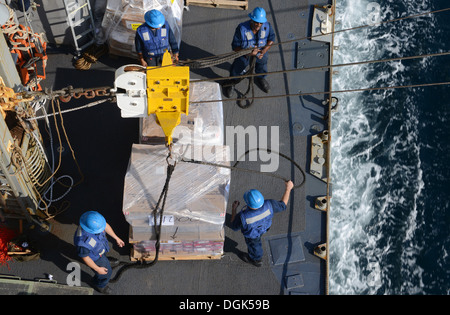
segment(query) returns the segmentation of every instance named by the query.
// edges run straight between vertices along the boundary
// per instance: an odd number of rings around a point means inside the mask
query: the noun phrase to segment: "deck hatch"
[[[298,234],[294,236],[284,236],[277,238],[270,239],[268,242],[270,249],[271,256],[273,265],[277,265],[296,262],[305,261],[305,256],[303,250],[303,243],[301,238]]]

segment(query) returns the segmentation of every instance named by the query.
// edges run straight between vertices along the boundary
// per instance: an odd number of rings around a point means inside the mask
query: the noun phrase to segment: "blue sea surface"
[[[332,115],[332,200],[330,212],[330,294],[450,294],[450,85],[439,86],[380,90],[368,92],[352,92],[333,95],[339,98],[338,110]],[[340,33],[335,38],[334,64],[429,54],[450,51],[450,11],[447,11]],[[450,56],[441,56],[345,67],[333,76],[333,90],[340,90],[433,83],[450,81]],[[336,0],[337,30],[448,8],[450,2],[443,0],[381,0],[377,1],[359,0]]]

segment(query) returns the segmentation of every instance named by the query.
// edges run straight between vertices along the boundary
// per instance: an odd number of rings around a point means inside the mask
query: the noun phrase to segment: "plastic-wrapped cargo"
[[[224,241],[222,236],[222,240],[209,240],[187,241],[169,241],[160,243],[160,248],[159,255],[163,257],[168,257],[171,259],[183,259],[197,257],[205,258],[205,256],[209,256],[209,258],[217,258],[224,253],[223,252]],[[156,241],[142,241],[133,245],[134,252],[133,255],[134,260],[136,260],[146,256],[151,256],[155,254],[156,250],[155,245]]]
[[[182,16],[183,10],[183,0],[108,0],[105,13],[103,19],[101,32],[96,34],[100,42],[108,42],[109,50],[110,54],[133,58],[137,58],[134,42],[136,30],[141,24],[145,22],[144,15],[148,10],[156,9],[162,12],[166,20],[172,30],[179,46],[181,42]]]
[[[190,86],[189,115],[181,115],[181,122],[173,131],[172,136],[174,143],[183,144],[201,145],[205,144],[214,145],[222,145],[224,141],[223,106],[221,99],[221,93],[220,84],[213,82],[199,82],[191,81]],[[163,144],[165,141],[165,136],[161,128],[156,122],[154,113],[148,117],[140,119],[140,144]],[[214,102],[202,103],[195,103],[207,100],[218,100]]]
[[[223,228],[228,200],[229,188],[231,178],[230,169],[194,163],[182,162],[181,159],[203,161],[230,166],[229,146],[217,145],[201,145],[197,146],[174,144],[172,151],[173,158],[178,161],[171,177],[164,210],[160,235],[161,243],[176,245],[168,250],[172,255],[177,247],[178,254],[191,255],[218,255],[222,253],[224,237]],[[168,148],[164,145],[151,145],[133,144],[129,166],[125,177],[123,207],[123,213],[126,220],[130,225],[130,242],[135,244],[134,249],[141,254],[150,255],[156,239],[154,223],[154,210],[163,188],[166,180]],[[156,213],[158,225],[160,218],[160,213]]]

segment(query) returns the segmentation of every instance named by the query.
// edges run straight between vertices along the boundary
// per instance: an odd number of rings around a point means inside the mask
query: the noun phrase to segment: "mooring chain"
[[[70,101],[72,97],[78,99],[83,96],[88,99],[91,99],[95,97],[111,96],[115,96],[115,93],[113,92],[111,87],[84,88],[74,88],[71,86],[58,90],[52,91],[54,90],[45,89],[44,91],[36,92],[29,92],[29,91],[18,93],[24,97],[30,97],[30,96],[43,98],[50,99],[54,99],[59,98],[59,100],[66,103]]]
[[[64,110],[58,113],[65,113],[91,107],[107,102],[115,102],[115,94],[110,87],[84,88],[73,88],[72,86],[68,86],[68,87],[58,90],[53,91],[48,89],[38,92],[30,92],[28,91],[19,93],[23,98],[27,97],[31,97],[38,101],[55,100],[60,101],[65,103],[69,102],[73,98],[78,99],[83,96],[87,99],[93,99],[96,97],[108,97],[106,98],[92,102],[80,107]],[[54,114],[48,114],[46,115],[31,117],[27,120],[36,120],[48,117]]]
[[[73,96],[73,98],[78,99],[83,96],[88,99],[91,99],[95,97],[112,96],[113,94],[110,87],[90,88],[87,89],[83,88],[79,88],[75,89],[71,86],[66,88],[58,91],[53,92],[53,97],[58,97],[63,102],[69,102]]]

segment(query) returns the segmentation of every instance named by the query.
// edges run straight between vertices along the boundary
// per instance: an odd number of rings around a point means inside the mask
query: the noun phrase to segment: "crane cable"
[[[337,34],[343,32],[365,28],[370,27],[377,26],[389,23],[397,22],[403,20],[433,14],[450,11],[450,7],[448,8],[420,13],[404,17],[397,18],[385,21],[376,22],[376,23],[362,25],[350,28],[343,29],[331,32],[325,34],[315,35],[294,39],[282,42],[274,43],[270,47],[275,46],[297,42],[303,40],[309,40],[326,35],[332,35]],[[224,54],[201,58],[194,60],[179,61],[179,65],[187,65],[194,69],[209,67],[220,64],[247,54],[251,52],[255,48],[253,47],[249,48],[243,49],[237,52],[225,53]]]
[[[196,104],[216,102],[228,102],[232,101],[241,102],[258,99],[262,99],[288,97],[295,97],[311,95],[329,94],[351,92],[358,92],[395,89],[406,88],[428,87],[433,86],[449,85],[450,81],[446,82],[428,83],[411,85],[368,88],[315,92],[305,92],[289,94],[257,96],[248,97],[242,97],[231,99],[210,100],[202,101],[195,101]],[[412,56],[364,61],[342,64],[306,68],[267,72],[266,75],[289,73],[299,71],[308,71],[330,69],[348,66],[360,65],[378,63],[405,60],[409,60],[421,58],[434,57],[450,55],[450,52],[443,52],[441,53],[436,53]],[[92,107],[107,102],[113,101],[113,98],[109,97],[109,98],[92,102],[79,107],[65,110],[56,113],[59,114],[70,112]],[[259,75],[251,73],[241,76],[228,77],[231,79],[240,78],[250,78]],[[29,118],[26,120],[37,120],[52,116],[52,114],[48,114]],[[224,78],[219,78],[196,80],[192,82],[206,82],[222,80]],[[245,108],[245,106],[240,106],[241,108]]]
[[[202,103],[224,101],[235,101],[239,102],[252,100],[256,99],[271,98],[325,94],[349,92],[357,92],[378,90],[387,89],[393,89],[415,87],[438,85],[446,85],[450,82],[443,82],[433,84],[387,87],[360,89],[343,90],[339,91],[319,92],[303,93],[276,95],[260,97],[255,97],[247,98],[247,97],[223,100],[201,101],[195,103]],[[330,69],[347,66],[394,61],[449,55],[450,52],[442,52],[444,53],[429,54],[414,56],[365,61],[334,65],[307,68],[275,71],[266,73],[267,75],[278,74],[300,71],[305,71]],[[201,58],[194,60],[180,61],[179,64],[184,65],[198,65],[204,65],[208,64],[209,68],[222,57],[226,60],[230,60],[249,53],[253,48],[248,49],[244,49],[238,52],[227,53],[210,57]],[[412,18],[449,11],[450,8],[443,8],[445,9],[436,10],[384,21],[354,27],[331,32],[326,34],[335,34],[347,31],[365,28],[399,21]],[[272,44],[272,46],[280,45],[295,42],[306,39],[312,39],[321,35],[315,35]],[[246,75],[229,77],[226,79],[249,78],[258,74],[247,73]],[[67,111],[75,111],[81,109],[98,105],[98,102],[93,102],[81,107],[72,109]],[[217,78],[196,80],[195,82],[203,82],[224,80],[222,76]],[[47,115],[43,115],[32,119],[41,119],[47,117]],[[202,60],[206,63],[201,64]]]
[[[284,70],[264,73],[265,75],[280,74],[299,71],[323,70],[336,68],[345,66],[360,65],[364,64],[404,60],[449,55],[450,51],[445,53],[427,54],[418,56],[402,57],[377,60],[357,62],[342,64],[298,69]],[[416,18],[422,16],[449,11],[450,8],[443,8],[445,9],[436,10],[384,21],[359,26],[335,31],[324,34],[310,36],[272,44],[271,46],[296,42],[307,39],[310,40],[325,35],[335,34],[347,31],[360,29],[399,21],[411,18]],[[231,76],[227,78],[228,80],[237,79],[249,78],[248,90],[238,98],[224,100],[227,101],[236,101],[239,107],[244,109],[249,107],[255,99],[263,98],[265,97],[255,97],[253,89],[253,77],[261,75],[251,71],[253,67],[250,67],[250,71],[243,75],[237,76]],[[188,65],[194,69],[216,65],[228,61],[230,58],[230,53],[221,55],[208,57],[194,61],[188,61],[182,64]],[[316,93],[312,94],[306,93],[288,94],[273,96],[271,97],[279,97],[298,96],[320,94],[332,94],[333,91],[325,93]],[[254,48],[248,48],[240,51],[236,52],[235,59],[249,52]],[[196,80],[196,82],[206,82],[223,80],[223,77],[216,77],[218,78]],[[348,90],[347,92],[363,91],[363,89],[358,89],[356,90]],[[251,89],[252,95],[249,99],[247,95]],[[387,87],[387,89],[394,88],[401,88],[399,87]],[[198,103],[205,103],[209,101],[202,101],[204,102],[195,102]],[[345,91],[336,91],[336,93],[341,93]],[[366,90],[374,90],[372,87]],[[210,101],[210,102],[216,102],[220,100]],[[410,87],[412,86],[404,86],[404,88]],[[243,105],[244,100],[247,104]],[[437,83],[436,85],[441,85],[441,83]],[[223,55],[223,61],[221,58]],[[429,86],[428,84],[423,86]]]
[[[344,90],[326,91],[316,92],[298,93],[278,95],[274,95],[257,97],[253,97],[254,100],[261,99],[277,98],[286,97],[297,97],[311,95],[333,94],[337,93],[358,92],[370,91],[385,90],[397,89],[406,88],[413,88],[424,87],[439,86],[450,85],[450,80],[445,82],[429,83],[407,85],[401,86],[394,86],[380,87],[370,88],[352,89]],[[223,101],[238,101],[247,100],[247,98],[233,98],[235,99],[218,100],[196,101],[197,104]]]
[[[125,265],[117,272],[115,276],[110,282],[117,282],[121,277],[124,271],[128,270],[130,268],[146,268],[152,266],[157,263],[159,254],[159,238],[163,212],[168,190],[168,185],[175,166],[168,163],[168,170],[166,180],[164,187],[154,211],[154,225],[157,236],[157,240],[155,246],[156,251],[154,259],[150,263],[146,263],[145,260],[138,261],[134,263],[130,263],[120,262]],[[333,91],[329,92],[322,92],[302,93],[282,95],[258,97],[252,97],[252,99],[268,98],[305,95],[324,94],[347,92],[347,91]],[[450,82],[442,82],[444,83],[426,84],[392,87],[376,88],[360,89],[348,90],[348,92],[367,90],[388,89],[406,87],[413,87],[450,84]],[[233,166],[216,165],[202,161],[186,160],[183,159],[180,161],[215,166],[226,167],[232,169],[237,169],[236,167],[237,163]],[[233,59],[236,58],[236,54],[227,54],[227,56],[222,59],[218,58],[211,58],[208,60],[209,64],[213,64],[217,62],[223,63],[223,60],[233,57]],[[157,211],[162,197],[163,199],[163,204],[161,209],[159,226],[157,228]],[[408,59],[419,58],[419,56],[415,56],[411,57],[405,57],[400,59]],[[431,56],[450,54],[450,53],[442,53],[440,54],[428,54]],[[216,101],[199,101],[195,103],[218,102]],[[368,63],[368,62],[352,63],[351,65]],[[192,61],[194,68],[200,66]],[[334,66],[329,66],[325,67],[319,67],[320,69],[325,68],[331,68]],[[449,9],[434,11],[439,12],[450,10],[450,8]],[[382,62],[381,61],[370,61],[369,63]],[[296,69],[304,71],[313,69]],[[302,169],[298,166],[303,175],[305,175]],[[235,100],[246,100],[246,98],[242,99],[234,99]],[[280,71],[279,73],[284,73],[288,71]],[[304,181],[298,186],[299,187],[304,184]],[[251,77],[249,75],[240,77]],[[358,28],[367,27],[365,26],[360,26]],[[200,80],[203,81],[212,81],[210,80]],[[238,169],[240,170],[249,171],[244,169]],[[405,18],[396,19],[396,20],[405,19]],[[398,58],[389,58],[393,60]],[[340,67],[345,65],[336,65]],[[233,99],[228,99],[228,101],[232,101]],[[416,15],[417,17],[424,14]],[[241,50],[239,53],[243,53]],[[248,150],[245,154],[248,154]]]
[[[448,52],[432,53],[412,56],[400,57],[396,57],[384,59],[361,61],[347,63],[341,64],[329,65],[310,67],[306,68],[283,70],[275,71],[264,73],[264,75],[282,74],[295,72],[324,70],[338,68],[347,66],[351,66],[369,64],[397,61],[417,59],[421,58],[436,57],[450,55],[450,51]],[[226,79],[232,79],[252,77],[262,75],[259,73],[254,74],[247,74],[239,76],[231,76]],[[192,82],[200,82],[219,81],[225,79],[222,77],[218,77],[214,78],[196,80],[192,80]]]

